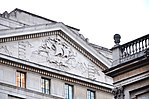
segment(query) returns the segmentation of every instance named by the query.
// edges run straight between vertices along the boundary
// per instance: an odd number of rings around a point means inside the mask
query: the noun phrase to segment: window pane
[[[25,73],[17,71],[16,74],[16,85],[19,87],[25,88],[26,84],[26,83],[25,79],[26,81]]]
[[[65,98],[68,99],[69,98],[68,95],[69,97],[68,92],[68,85],[65,85]]]
[[[42,93],[49,94],[50,92],[49,93],[50,87],[50,81],[48,79],[42,78],[41,81],[41,87]]]
[[[21,73],[21,87],[24,88],[25,88],[25,74]]]
[[[49,80],[45,80],[45,88],[48,89],[49,89]]]
[[[69,86],[69,99],[72,99],[72,86]]]
[[[90,90],[87,90],[87,99],[95,99],[95,92]]]
[[[73,86],[71,85],[65,84],[65,99],[73,99]]]
[[[91,99],[94,99],[94,92],[91,92]]]
[[[18,71],[16,74],[16,84],[19,88],[20,86],[20,73]]]
[[[87,91],[87,99],[90,99],[90,91]]]

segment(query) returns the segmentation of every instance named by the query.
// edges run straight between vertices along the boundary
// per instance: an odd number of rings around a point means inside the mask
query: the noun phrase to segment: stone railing
[[[147,35],[146,35],[142,37],[132,41],[124,44],[122,45],[116,45],[116,46],[112,48],[113,58],[113,65],[115,65],[126,62],[126,61],[130,61],[131,60],[142,56],[146,54],[144,53],[148,50],[146,49],[149,49],[149,34]]]

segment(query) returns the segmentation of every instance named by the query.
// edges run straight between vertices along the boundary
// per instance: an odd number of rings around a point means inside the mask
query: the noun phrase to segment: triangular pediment
[[[73,46],[79,50],[85,55],[89,55],[88,58],[90,57],[90,60],[92,58],[96,59],[93,61],[96,63],[100,62],[98,63],[102,63],[98,65],[103,65],[103,68],[101,67],[103,69],[106,68],[111,65],[111,62],[106,58],[102,55],[99,54],[101,53],[97,53],[97,52],[93,47],[89,45],[85,38],[77,32],[69,28],[62,23],[53,23],[55,24],[50,24],[34,26],[25,28],[21,28],[15,29],[10,30],[0,31],[0,38],[1,38],[0,42],[5,42],[15,40],[19,40],[23,39],[34,38],[51,35],[58,35],[60,36],[68,42]]]
[[[101,70],[105,70],[110,63],[103,55],[97,54],[96,50],[94,50],[90,45],[89,47],[88,42],[86,42],[84,38],[80,37],[79,33],[76,32],[66,26],[62,23],[56,23],[54,24],[50,24],[35,26],[24,28],[19,28],[14,30],[0,31],[1,36],[0,37],[0,53],[9,56],[29,62],[42,65],[42,66],[46,66],[47,68],[51,68],[63,71],[72,74],[84,77],[86,78],[95,79],[99,81],[103,81],[103,78],[104,74]]]

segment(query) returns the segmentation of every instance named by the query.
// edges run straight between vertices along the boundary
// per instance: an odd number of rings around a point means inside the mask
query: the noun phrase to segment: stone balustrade
[[[129,61],[133,59],[138,58],[142,56],[146,55],[146,53],[149,47],[149,34],[144,36],[129,42],[122,45],[117,44],[117,45],[114,46],[111,50],[112,50],[113,60],[113,66]]]

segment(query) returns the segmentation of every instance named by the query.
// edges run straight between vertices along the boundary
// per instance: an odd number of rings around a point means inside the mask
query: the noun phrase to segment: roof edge
[[[23,12],[29,14],[33,16],[35,16],[42,19],[53,22],[53,23],[57,23],[57,21],[51,20],[47,18],[34,14],[24,10],[17,8],[14,9],[14,10],[9,13],[11,13],[15,11]],[[80,31],[80,29],[67,25],[66,26],[68,27],[75,30]]]

